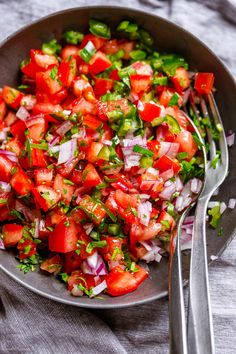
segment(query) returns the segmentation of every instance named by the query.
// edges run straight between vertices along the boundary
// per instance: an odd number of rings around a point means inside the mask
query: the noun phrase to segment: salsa
[[[201,189],[204,166],[199,140],[183,109],[193,97],[211,92],[214,79],[213,74],[189,72],[187,62],[180,55],[161,53],[154,50],[154,41],[148,32],[134,23],[122,20],[112,37],[109,26],[96,20],[89,20],[89,33],[85,34],[72,30],[65,32],[60,42],[55,39],[43,44],[41,49],[30,49],[29,57],[20,64],[21,82],[18,87],[3,86],[0,95],[0,219],[2,225],[2,240],[6,249],[13,249],[19,262],[18,268],[26,273],[39,267],[40,271],[57,276],[66,283],[69,291],[74,296],[86,295],[92,297],[104,292],[112,296],[120,296],[136,290],[149,274],[142,262],[158,262],[169,252],[169,242],[179,214],[190,204],[192,199]]]

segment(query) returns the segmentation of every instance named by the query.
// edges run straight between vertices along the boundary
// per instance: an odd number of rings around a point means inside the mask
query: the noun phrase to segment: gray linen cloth
[[[56,303],[38,296],[16,283],[1,272],[0,285],[0,353],[33,353],[46,354],[57,353],[61,354],[72,353],[149,353],[163,354],[168,353],[168,302],[166,298],[149,304],[122,310],[97,310],[90,311]],[[135,8],[143,8],[165,17],[169,17],[175,22],[181,25],[198,36],[222,58],[234,74],[236,74],[236,36],[234,23],[236,22],[235,0],[220,0],[190,1],[178,0],[167,2],[155,0],[120,0],[119,5],[123,4]],[[220,259],[216,260],[210,269],[210,283],[217,354],[236,354],[236,284],[235,280],[236,270],[236,238],[224,253]],[[49,0],[45,2],[38,0],[0,0],[0,40],[20,27],[40,17],[65,8],[86,5],[88,1],[62,0]],[[90,1],[89,4],[104,4],[104,1]],[[172,3],[172,10],[170,16],[169,7]],[[116,4],[115,0],[108,4]]]

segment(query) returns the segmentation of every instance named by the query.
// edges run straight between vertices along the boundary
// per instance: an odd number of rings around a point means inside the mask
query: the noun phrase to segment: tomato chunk
[[[201,73],[201,72],[196,74],[195,79],[194,87],[196,91],[200,94],[209,94],[212,90],[214,82],[214,74],[212,73]]]
[[[50,233],[49,238],[49,250],[60,253],[65,253],[73,251],[77,249],[78,248],[77,243],[78,239],[78,235],[81,230],[81,226],[75,223],[72,219],[67,217],[67,218],[63,220],[57,225],[52,233]]]
[[[23,235],[23,231],[24,227],[20,225],[16,224],[6,224],[2,227],[3,241],[4,245],[6,248],[15,246],[22,237]]]
[[[107,58],[105,54],[100,51],[98,51],[92,58],[89,63],[89,70],[91,74],[96,75],[104,71],[110,67],[112,66],[112,65],[111,61]]]
[[[60,193],[59,193],[52,188],[44,185],[41,185],[34,188],[33,188],[32,192],[35,198],[35,199],[39,206],[41,208],[45,211],[47,211],[52,207],[59,201],[61,196]]]

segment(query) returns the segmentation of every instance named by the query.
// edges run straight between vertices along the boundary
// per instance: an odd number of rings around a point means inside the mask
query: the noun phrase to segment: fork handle
[[[170,252],[169,279],[169,345],[170,347],[169,354],[187,354],[187,340],[186,331],[185,310],[183,293],[182,270],[182,262],[181,255],[180,238],[181,228],[182,222],[184,218],[182,217],[179,223],[176,239],[176,247],[173,243],[172,248],[172,252]]]
[[[209,195],[199,198],[195,213],[194,229],[193,236],[190,268],[189,291],[188,325],[187,333],[188,345],[188,351],[192,354],[215,354],[214,345],[213,324],[210,303],[207,256],[206,241],[206,217],[207,207],[210,197]]]

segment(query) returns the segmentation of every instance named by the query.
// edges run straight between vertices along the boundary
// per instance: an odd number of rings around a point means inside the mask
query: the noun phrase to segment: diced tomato
[[[41,113],[44,114],[49,114],[59,112],[63,110],[61,106],[57,104],[56,105],[49,103],[37,103],[33,108],[33,114],[37,115]]]
[[[95,104],[92,103],[86,100],[86,99],[82,97],[73,101],[71,105],[72,111],[75,113],[80,113],[84,115],[88,114],[92,114],[96,115],[97,112]]]
[[[107,115],[108,113],[118,109],[119,110],[121,110],[126,116],[130,111],[130,105],[127,99],[123,98],[123,99],[116,100],[112,100],[108,102],[105,102],[97,101],[97,105],[98,115],[101,120],[106,121],[108,120],[108,116]]]
[[[149,75],[131,74],[130,77],[130,81],[132,90],[137,93],[145,92],[146,91],[150,88],[151,80],[151,76]]]
[[[80,283],[85,289],[89,290],[93,287],[95,286],[95,282],[94,277],[93,275],[85,274],[81,271],[80,270],[76,270],[75,272],[74,270],[68,280],[68,290],[71,291],[73,290],[74,286],[78,286]]]
[[[59,193],[52,188],[48,186],[44,185],[40,185],[32,189],[32,192],[36,201],[36,202],[39,206],[41,208],[46,212],[47,211],[52,207],[59,201],[61,196],[60,193]]]
[[[179,152],[187,152],[188,156],[188,160],[192,160],[190,159],[194,156],[198,149],[197,145],[194,139],[192,134],[189,131],[183,130],[178,134],[177,133],[176,142],[180,144],[179,148]]]
[[[92,240],[89,235],[82,231],[79,235],[79,247],[78,245],[80,252],[80,258],[83,260],[87,259],[90,256],[96,252],[96,248],[94,248],[89,254],[86,250],[87,246]]]
[[[52,209],[48,215],[49,215],[50,223],[51,225],[55,225],[59,224],[62,220],[65,220],[66,216],[66,215],[63,209],[58,207],[56,207]]]
[[[58,173],[55,178],[53,186],[54,190],[61,194],[61,197],[64,202],[68,204],[70,203],[73,196],[74,190],[75,190],[75,186],[68,183],[69,181],[66,180]]]
[[[34,79],[34,81],[36,77],[36,73],[43,70],[42,69],[42,68],[35,63],[34,61],[30,60],[29,63],[28,63],[22,67],[21,66],[21,71],[27,76],[30,78]]]
[[[118,39],[114,39],[107,41],[100,50],[105,53],[107,55],[112,55],[118,52],[119,50],[119,46],[117,40]]]
[[[20,195],[23,196],[27,194],[31,191],[33,187],[33,183],[31,180],[23,170],[19,167],[17,167],[17,170],[12,176],[10,183],[15,192]]]
[[[81,41],[81,46],[79,47],[84,48],[89,41],[91,41],[96,49],[97,50],[98,50],[105,44],[107,40],[103,38],[95,36],[91,34],[86,34],[88,35],[85,35],[82,42]]]
[[[96,142],[92,142],[89,148],[88,148],[86,156],[88,161],[92,163],[96,162],[99,158],[98,159],[98,155],[100,151],[104,145],[101,143]]]
[[[88,80],[86,80],[83,78],[77,77],[73,82],[72,87],[73,85],[73,92],[75,96],[80,97],[83,95],[85,99],[89,102],[94,103],[96,100],[94,94],[93,89],[91,85]]]
[[[36,97],[35,97],[32,95],[25,95],[21,100],[21,101],[20,105],[24,107],[28,110],[32,110],[32,109],[36,103],[37,102]]]
[[[159,216],[158,220],[156,221],[162,225],[162,231],[171,230],[173,229],[175,225],[175,221],[173,217],[164,210],[163,210]]]
[[[28,129],[29,132],[28,137],[34,141],[37,142],[43,139],[46,133],[47,129],[47,123],[43,117],[40,117],[36,118],[32,118],[27,120],[26,125]]]
[[[176,91],[181,94],[183,90],[187,89],[190,85],[190,80],[188,76],[188,73],[186,69],[182,67],[178,67],[180,68],[177,68],[175,74],[172,78],[172,80],[174,84]]]
[[[74,251],[70,251],[72,252],[68,252],[65,254],[65,258],[64,271],[68,274],[70,274],[76,270],[79,270],[82,262],[81,257]]]
[[[98,128],[102,127],[103,123],[95,116],[90,114],[88,114],[84,116],[83,123],[84,126],[93,130],[97,130]]]
[[[133,41],[120,40],[119,43],[119,49],[123,49],[125,53],[123,57],[123,59],[126,59],[127,60],[131,58],[130,56],[130,52],[134,49],[135,45],[135,42]]]
[[[124,244],[124,239],[123,239],[116,237],[108,236],[104,236],[100,239],[103,240],[105,240],[107,242],[107,246],[102,248],[101,248],[100,252],[105,260],[108,261],[112,260],[113,261],[121,261],[124,256],[122,249],[122,245]]]
[[[5,117],[4,121],[6,125],[7,126],[11,126],[12,124],[16,122],[17,118],[15,112],[11,111],[9,111]]]
[[[58,76],[57,69],[58,68],[54,67],[53,68],[48,70],[44,72],[40,72],[36,73],[36,88],[37,92],[42,92],[50,95],[54,95],[62,89],[62,82],[61,84],[60,79]]]
[[[102,183],[102,181],[99,175],[94,166],[90,163],[89,162],[83,171],[82,175],[82,179],[83,185],[86,189],[90,189],[96,186],[101,183]]]
[[[112,90],[114,85],[114,81],[110,79],[101,78],[97,78],[95,82],[94,89],[94,91],[95,95],[100,96],[105,95],[103,94],[107,93],[107,92]]]
[[[194,87],[196,91],[200,94],[209,94],[212,90],[214,82],[214,74],[212,73],[208,73],[200,72],[195,75],[195,80]]]
[[[69,87],[74,79],[76,75],[76,68],[77,70],[76,63],[76,59],[72,58],[69,61],[68,58],[66,60],[62,61],[59,68],[58,73],[59,78],[64,86]]]
[[[132,208],[136,208],[138,204],[138,200],[137,195],[124,193],[124,192],[120,190],[116,190],[115,195],[115,199],[118,205],[123,208],[128,210],[128,209]]]
[[[121,174],[117,174],[113,176],[109,176],[110,178],[115,180],[115,182],[112,182],[111,185],[113,188],[118,189],[124,192],[128,192],[132,190],[132,191],[136,189],[133,186],[133,185],[127,177]]]
[[[142,107],[138,109],[140,117],[145,121],[150,122],[154,119],[160,116],[161,111],[161,107],[155,103],[153,102],[142,102],[140,106]]]
[[[15,109],[19,108],[21,100],[23,96],[23,94],[19,91],[13,88],[8,86],[4,86],[2,93],[2,97],[5,103],[9,105],[11,108]]]
[[[173,89],[169,88],[165,88],[162,92],[159,98],[160,105],[162,105],[166,107],[167,107],[171,99],[175,92]],[[180,96],[178,100],[178,105],[181,106],[183,102],[183,100],[181,96]]]
[[[1,122],[4,118],[7,112],[7,107],[5,102],[3,101],[1,101],[0,104],[0,120]]]
[[[106,212],[102,206],[102,205],[93,200],[89,195],[84,195],[82,199],[79,204],[79,205],[84,212],[91,218],[93,222],[99,225],[106,215]]]
[[[34,170],[34,177],[36,186],[42,185],[51,186],[52,181],[53,177],[53,171],[52,169],[44,168],[39,168]]]
[[[111,271],[106,278],[107,286],[107,292],[109,295],[116,296],[124,295],[128,293],[132,292],[137,289],[138,285],[139,285],[135,278],[133,274],[127,271],[123,270],[120,266],[115,266]]]
[[[81,157],[80,156],[76,158],[75,158],[68,162],[57,166],[57,169],[60,174],[64,177],[67,178],[71,173],[77,164],[79,160],[83,158],[83,153],[80,153]]]
[[[71,216],[72,219],[77,223],[81,223],[83,220],[83,222],[89,219],[88,218],[87,216],[82,210],[78,209],[73,209],[70,216]]]
[[[53,273],[55,275],[59,273],[62,267],[63,263],[61,256],[57,254],[47,259],[40,265],[40,269],[41,269],[51,274]]]
[[[44,54],[40,51],[36,50],[31,50],[30,54],[31,56],[32,61],[34,61],[38,67],[39,66],[41,69],[46,70],[52,66],[58,66],[59,64],[57,59],[54,55],[50,55]]]
[[[138,179],[139,187],[141,191],[145,192],[149,192],[154,198],[158,196],[157,195],[163,188],[164,182],[162,178],[160,177],[158,173],[153,173],[156,171],[153,169],[147,169]]]
[[[68,57],[77,58],[78,56],[79,47],[74,45],[66,45],[66,46],[62,48],[60,55],[62,59],[62,60],[66,60]]]
[[[130,246],[132,250],[134,246],[135,247],[137,242],[144,241],[148,240],[153,239],[159,234],[161,230],[161,226],[159,222],[155,222],[154,220],[151,220],[148,226],[146,226],[139,224],[133,224],[131,225],[130,236]]]
[[[10,130],[11,133],[14,137],[19,139],[21,143],[24,143],[25,141],[25,136],[26,126],[25,122],[22,121],[18,119],[16,122],[11,125]]]
[[[161,173],[167,170],[172,169],[176,175],[180,170],[180,165],[177,159],[173,159],[167,156],[168,155],[163,155],[160,159],[155,162],[154,167],[160,171],[160,173]]]
[[[158,157],[158,155],[160,147],[160,142],[156,140],[150,140],[152,141],[148,141],[147,144],[147,148],[151,151],[153,152],[153,158],[155,161]]]
[[[6,157],[0,154],[0,180],[6,182],[10,182],[10,180],[12,176],[12,172],[14,167],[16,167],[16,164],[10,160]]]
[[[136,264],[135,267],[135,268],[139,270],[137,272],[136,270],[133,274],[133,275],[135,279],[138,284],[138,286],[148,277],[148,273],[145,269],[140,266]]]
[[[58,224],[56,226],[54,230],[49,236],[49,250],[54,251],[52,252],[65,253],[70,252],[75,250],[78,248],[77,244],[79,232],[81,231],[81,227],[80,225],[75,223],[72,219],[67,217],[67,218],[63,220]]]
[[[176,106],[174,107],[170,107],[166,108],[166,114],[173,116],[178,122],[181,127],[187,130],[191,126],[185,113],[177,107]]]
[[[23,235],[23,231],[24,227],[20,225],[16,224],[6,224],[2,226],[3,241],[4,245],[6,248],[15,246],[22,237]]]
[[[48,163],[48,160],[43,150],[35,148],[32,148],[31,151],[31,166],[34,167],[47,167]]]
[[[89,63],[89,72],[94,75],[96,75],[104,71],[110,67],[112,66],[112,65],[111,61],[107,58],[105,54],[100,51],[98,51],[91,59]]]
[[[31,240],[25,239],[21,239],[18,243],[17,249],[19,250],[19,258],[21,259],[25,259],[31,256],[36,254],[36,244]]]

